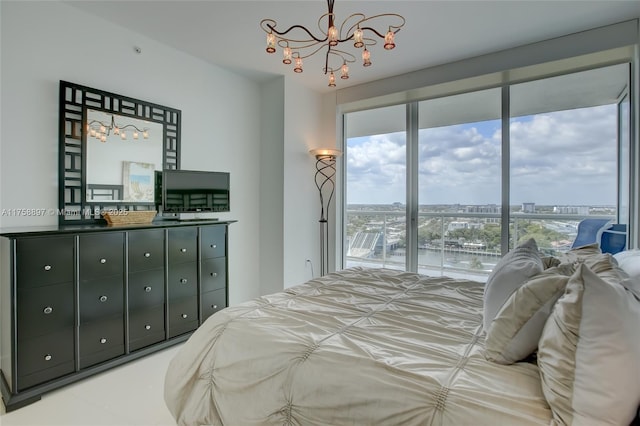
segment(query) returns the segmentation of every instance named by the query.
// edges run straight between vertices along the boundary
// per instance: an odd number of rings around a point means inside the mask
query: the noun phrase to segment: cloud
[[[616,108],[614,104],[596,107],[562,111],[512,119],[510,124],[511,204],[534,202],[538,204],[581,205],[615,205],[617,186],[617,157]],[[424,204],[499,204],[501,199],[501,141],[500,120],[419,130],[419,203]],[[391,134],[349,139],[346,153],[348,190],[347,203],[365,204],[405,202],[406,144],[404,131]]]

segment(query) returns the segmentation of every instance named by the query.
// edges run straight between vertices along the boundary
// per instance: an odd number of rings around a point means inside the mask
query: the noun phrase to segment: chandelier
[[[149,129],[145,128],[141,129],[132,124],[120,125],[116,124],[113,114],[111,117],[111,121],[107,123],[97,120],[92,120],[88,122],[86,128],[88,136],[94,137],[104,143],[112,131],[114,135],[119,135],[122,140],[127,140],[127,131],[131,131],[133,139],[138,139],[141,133],[144,139],[148,139],[149,135]]]
[[[368,48],[377,44],[379,40],[384,40],[384,49],[390,50],[395,47],[395,34],[405,25],[405,19],[401,15],[388,13],[367,17],[361,13],[355,13],[346,18],[340,26],[336,26],[336,17],[333,11],[335,0],[327,0],[328,12],[322,15],[318,20],[319,36],[315,35],[308,29],[301,25],[293,25],[283,31],[276,30],[277,22],[272,19],[263,19],[260,23],[261,28],[267,33],[267,41],[266,52],[271,53],[276,53],[276,45],[282,48],[284,64],[294,64],[294,72],[299,73],[303,72],[303,60],[310,57],[319,52],[324,52],[325,58],[324,74],[328,76],[329,87],[336,87],[335,73],[340,72],[341,79],[349,79],[349,64],[356,62],[356,56],[344,50],[343,44],[349,42],[357,49],[361,49],[361,54],[363,66],[367,67],[371,65],[371,54]],[[384,34],[369,26],[385,19],[392,22]]]

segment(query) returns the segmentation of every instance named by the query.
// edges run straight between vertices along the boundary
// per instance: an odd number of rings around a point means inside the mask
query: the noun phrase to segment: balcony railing
[[[418,216],[418,272],[430,275],[443,275],[465,277],[484,281],[502,255],[500,245],[501,215],[497,213],[420,212]],[[406,213],[401,211],[346,210],[345,266],[369,266],[404,270],[406,263]],[[577,233],[578,222],[586,218],[602,218],[615,220],[615,216],[609,215],[544,214],[526,213],[511,213],[509,227],[509,249],[531,237],[535,238],[540,251],[548,255],[555,255],[569,250]]]

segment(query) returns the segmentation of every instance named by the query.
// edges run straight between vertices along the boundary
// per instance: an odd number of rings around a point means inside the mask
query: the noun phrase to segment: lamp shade
[[[312,156],[313,154],[316,158],[319,157],[337,157],[341,155],[342,151],[338,149],[332,148],[320,148],[316,149],[313,149],[309,151]]]

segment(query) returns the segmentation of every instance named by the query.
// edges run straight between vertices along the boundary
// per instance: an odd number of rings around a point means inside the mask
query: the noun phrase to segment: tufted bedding
[[[208,319],[188,340],[170,363],[165,380],[165,401],[179,425],[549,425],[551,413],[542,393],[538,368],[535,364],[522,362],[511,365],[498,365],[484,358],[484,334],[482,326],[483,284],[472,281],[426,276],[393,270],[352,268],[312,280],[302,285],[223,310]]]

